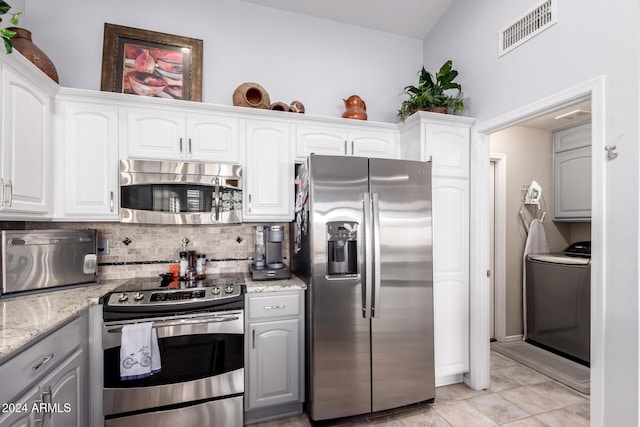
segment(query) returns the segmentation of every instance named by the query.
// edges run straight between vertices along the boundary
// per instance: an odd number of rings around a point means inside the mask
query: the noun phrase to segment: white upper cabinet
[[[386,158],[399,158],[399,134],[395,125],[391,125],[378,123],[358,122],[352,120],[342,119],[349,123],[301,123],[296,126],[296,160],[302,161],[310,154],[371,157]]]
[[[574,127],[553,132],[554,144],[553,167],[553,175],[554,221],[591,221],[591,123],[585,123]]]
[[[57,149],[56,154],[55,189],[56,193],[55,220],[94,220],[119,221],[118,142],[118,106],[77,94],[71,90],[63,89],[56,100],[56,109],[58,128],[56,132]]]
[[[247,119],[245,129],[245,139],[246,153],[245,166],[243,170],[244,179],[243,204],[243,218],[244,222],[261,221],[289,221],[293,219],[294,182],[293,183],[294,167],[292,152],[292,145],[293,125],[285,121],[269,120]]]
[[[194,107],[188,109],[184,108],[152,105],[139,108],[135,107],[122,108],[120,116],[123,133],[120,144],[121,152],[130,158],[180,160],[185,161],[204,161],[228,163],[239,163],[241,152],[239,148],[239,121],[236,117],[218,112],[212,112]]]
[[[51,217],[52,211],[51,183],[53,162],[52,151],[52,108],[53,98],[60,87],[18,53],[8,55],[0,54],[0,86],[2,127],[0,133],[0,219],[47,219]]]

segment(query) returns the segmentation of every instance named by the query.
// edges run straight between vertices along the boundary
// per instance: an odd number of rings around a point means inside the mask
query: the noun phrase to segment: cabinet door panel
[[[469,253],[469,218],[468,181],[463,179],[433,177],[433,218],[434,312],[434,327],[435,373],[437,378],[464,372],[469,369],[469,269],[468,265]]]
[[[58,219],[95,220],[93,219],[118,220],[118,112],[117,107],[79,103],[60,104],[64,114],[64,144],[60,144],[64,153],[57,163],[62,166],[55,173],[62,178],[58,180],[58,189],[65,196],[57,199],[61,208],[57,215]]]
[[[557,153],[578,148],[586,147],[591,145],[591,123],[590,122],[581,125],[566,129],[561,130],[554,132],[554,152]]]
[[[428,124],[426,134],[426,144],[431,146],[431,151],[433,158],[433,165],[432,172],[434,176],[443,176],[468,178],[469,172],[469,130],[466,126],[458,128],[446,125],[440,125]]]
[[[368,133],[369,132],[359,132],[353,131],[349,134],[351,143],[350,152],[355,156],[385,158],[397,158],[396,141],[396,136],[394,132],[385,132],[381,131]]]
[[[22,78],[10,69],[6,67],[3,85],[3,97],[6,109],[4,120],[2,156],[2,175],[6,186],[10,184],[10,188],[5,188],[5,210],[47,214],[50,210],[47,196],[49,167],[45,162],[49,155],[50,123],[50,99],[44,94],[37,91]],[[11,197],[6,193],[11,190]]]
[[[177,159],[185,157],[187,148],[185,137],[185,121],[184,116],[174,111],[160,111],[127,109],[123,120],[126,125],[126,137],[124,143],[130,157],[145,158],[156,158]]]
[[[252,121],[247,123],[246,132],[246,157],[244,202],[243,207],[245,220],[287,221],[293,219],[293,162],[290,156],[290,129],[288,124],[279,124]]]
[[[50,393],[50,402],[53,406],[53,410],[50,417],[50,427],[83,427],[87,424],[84,419],[86,415],[83,407],[86,389],[83,385],[82,381],[86,376],[85,371],[86,369],[83,363],[83,351],[80,347],[74,354],[70,356],[44,380],[41,390],[47,404],[47,393]]]
[[[298,125],[296,133],[296,158],[300,160],[304,159],[313,153],[317,154],[332,155],[347,155],[347,134],[346,130],[329,127],[321,127]]]
[[[591,218],[591,146],[581,148],[554,154],[554,219],[563,220],[579,219],[583,220],[587,220]]]
[[[249,367],[250,373],[249,391],[250,407],[255,408],[297,401],[299,397],[299,360],[298,355],[299,319],[286,320],[251,324],[249,328],[254,339],[249,356]]]
[[[234,118],[218,117],[213,117],[201,115],[193,115],[189,114],[187,132],[189,148],[189,157],[195,161],[208,161],[233,162],[237,163],[239,161],[238,138],[238,119]]]

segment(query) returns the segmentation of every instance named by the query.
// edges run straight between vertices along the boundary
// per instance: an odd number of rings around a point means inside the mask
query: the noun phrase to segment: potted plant
[[[11,39],[15,36],[16,32],[6,28],[0,28],[0,36],[2,39],[7,53],[11,53],[13,47]],[[11,6],[2,0],[0,0],[0,22],[2,22],[2,15],[4,15],[10,10]],[[8,21],[13,25],[17,25],[20,13],[13,13]]]
[[[432,111],[444,113],[448,113],[449,109],[460,112],[464,109],[463,99],[459,98],[461,90],[461,85],[453,81],[457,76],[459,72],[452,68],[452,61],[448,60],[442,66],[435,76],[435,77],[423,67],[419,74],[419,80],[417,86],[410,85],[405,87],[402,94],[410,97],[402,102],[400,109],[398,111],[398,117],[403,121],[413,113],[420,110]],[[459,92],[453,96],[448,91],[456,88]]]

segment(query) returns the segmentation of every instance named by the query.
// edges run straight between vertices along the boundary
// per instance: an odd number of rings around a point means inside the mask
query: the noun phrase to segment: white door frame
[[[604,335],[605,311],[604,300],[606,255],[605,251],[606,217],[605,165],[606,161],[605,108],[605,76],[600,76],[576,86],[489,120],[476,124],[472,129],[471,166],[471,186],[470,209],[473,214],[470,226],[470,253],[474,255],[470,260],[470,371],[465,376],[464,381],[475,389],[485,389],[490,386],[489,343],[489,307],[486,272],[489,266],[486,242],[488,235],[488,196],[487,179],[490,155],[488,134],[516,125],[554,110],[590,99],[592,107],[592,254],[591,281],[591,376],[590,421],[593,426],[603,426],[604,382]]]
[[[494,198],[495,210],[494,215],[495,219],[494,232],[494,267],[492,272],[494,283],[494,290],[495,294],[494,303],[494,318],[495,338],[498,342],[502,342],[506,341],[506,183],[507,155],[503,153],[490,153],[490,161],[495,163],[495,187]]]

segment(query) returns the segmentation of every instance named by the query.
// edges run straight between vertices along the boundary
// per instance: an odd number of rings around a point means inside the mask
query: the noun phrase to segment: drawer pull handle
[[[48,362],[54,357],[54,353],[51,353],[43,358],[42,361],[41,361],[32,367],[33,370],[37,370],[42,367],[42,366]]]
[[[279,305],[264,306],[265,311],[266,310],[281,309],[285,308],[285,305],[281,304]]]

